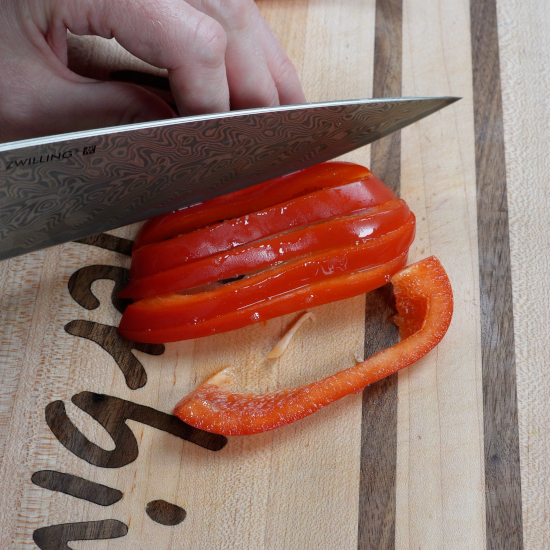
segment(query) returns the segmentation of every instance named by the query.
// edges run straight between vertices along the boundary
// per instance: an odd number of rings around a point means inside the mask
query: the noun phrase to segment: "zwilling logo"
[[[94,154],[96,149],[96,145],[84,147],[83,149],[72,149],[56,154],[41,155],[38,157],[28,157],[7,162],[4,168],[4,171],[15,169],[21,167],[47,163],[71,158],[74,154],[80,153],[84,156]]]

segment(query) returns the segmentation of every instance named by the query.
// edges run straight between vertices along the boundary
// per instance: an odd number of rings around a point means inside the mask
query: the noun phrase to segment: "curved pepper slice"
[[[277,178],[173,212],[155,217],[144,224],[136,238],[133,249],[137,250],[145,245],[161,241],[195,229],[209,225],[224,219],[236,218],[251,212],[255,212],[311,192],[368,178],[380,181],[366,168],[353,163],[341,162],[329,162],[316,165],[285,176]]]
[[[221,280],[240,276],[262,269],[314,252],[373,240],[403,225],[410,217],[410,211],[403,199],[395,199],[384,204],[359,213],[340,217],[329,221],[290,231],[227,251],[165,271],[148,276],[131,278],[130,283],[118,294],[122,298],[140,299],[146,297],[181,291]]]
[[[131,278],[147,276],[175,268],[291,229],[307,226],[317,222],[363,210],[387,202],[393,198],[393,193],[380,181],[370,178],[319,190],[282,203],[207,227],[196,230],[153,245],[146,246],[132,253]]]
[[[233,378],[230,369],[225,369],[201,385],[178,403],[173,413],[188,424],[206,431],[226,435],[246,435],[268,431],[308,416],[323,407],[347,395],[361,391],[367,386],[415,362],[436,346],[444,336],[449,326],[453,310],[453,298],[450,282],[440,262],[434,257],[429,257],[396,273],[392,278],[398,313],[394,320],[399,327],[402,340],[397,344],[350,368],[346,369],[324,379],[301,387],[276,391],[262,395],[233,393],[228,388]]]

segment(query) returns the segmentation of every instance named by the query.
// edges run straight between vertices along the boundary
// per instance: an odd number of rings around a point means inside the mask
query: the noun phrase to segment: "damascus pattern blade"
[[[242,111],[90,131],[0,145],[0,260],[112,229],[193,204],[325,161],[367,144],[420,119],[454,102],[456,97],[344,101]]]

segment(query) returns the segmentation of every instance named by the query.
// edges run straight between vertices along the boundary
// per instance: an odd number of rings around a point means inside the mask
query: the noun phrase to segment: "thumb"
[[[17,140],[77,131],[171,118],[176,115],[169,105],[154,94],[135,85],[117,82],[106,82],[79,78],[74,82],[63,78],[56,78],[36,94],[30,94],[33,103],[25,105],[25,100],[12,118],[13,125],[4,128],[9,132],[11,140]]]

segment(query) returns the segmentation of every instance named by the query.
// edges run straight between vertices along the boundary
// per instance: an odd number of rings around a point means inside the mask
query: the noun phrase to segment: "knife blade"
[[[370,143],[429,115],[459,99],[451,97],[434,98],[402,98],[337,101],[270,108],[262,108],[136,124],[0,144],[0,260],[6,259],[133,223],[170,211],[194,204],[323,162]]]

